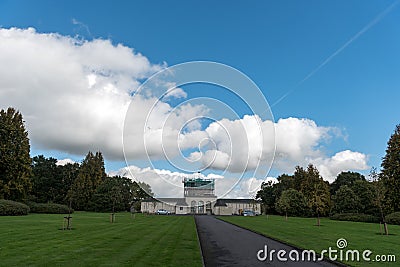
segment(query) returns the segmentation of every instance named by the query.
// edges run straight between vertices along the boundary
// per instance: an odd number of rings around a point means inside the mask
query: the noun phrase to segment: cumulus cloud
[[[172,160],[176,157],[183,157],[183,164],[193,164],[197,168],[206,168],[238,174],[250,171],[256,172],[259,165],[268,168],[274,162],[273,167],[279,171],[291,172],[296,165],[316,164],[325,178],[329,180],[342,170],[363,170],[367,168],[367,155],[349,150],[336,152],[333,156],[326,155],[322,146],[331,138],[339,135],[336,128],[320,126],[310,119],[294,118],[282,118],[277,121],[263,120],[258,115],[246,115],[237,119],[215,118],[206,126],[200,121],[211,113],[209,107],[198,103],[183,102],[175,107],[169,103],[189,96],[171,80],[157,80],[148,88],[141,82],[156,72],[166,68],[165,64],[153,64],[144,56],[123,44],[113,44],[110,40],[96,39],[89,41],[53,33],[37,33],[34,28],[22,29],[0,29],[0,108],[12,106],[20,110],[24,116],[31,140],[36,148],[62,151],[83,156],[89,150],[101,150],[107,159],[123,160],[123,149],[129,160],[152,158]],[[162,173],[149,169],[135,169],[134,173],[150,177],[155,173],[175,187],[181,178],[177,173]],[[218,179],[222,189],[234,185],[230,179]],[[261,181],[248,179],[247,189]],[[164,94],[154,93],[161,88]]]
[[[159,122],[171,111],[171,106],[164,101],[153,107],[155,100],[150,97],[133,97],[143,80],[166,66],[153,64],[144,56],[130,48],[121,44],[113,44],[110,40],[96,39],[88,41],[53,33],[37,33],[34,28],[23,29],[13,28],[0,30],[0,106],[4,108],[12,106],[20,110],[24,115],[31,140],[37,148],[57,150],[80,155],[84,154],[89,150],[102,150],[108,159],[123,159],[122,148],[122,132],[125,115],[130,103],[141,108],[141,112],[131,122],[135,125],[136,133],[141,135],[139,140],[143,140],[143,123],[149,110],[153,111],[149,126],[159,130]],[[173,120],[182,121],[181,115],[191,116],[203,110],[195,106],[185,105],[171,117],[171,125],[181,124]],[[186,97],[186,93],[180,88],[169,91],[168,98]],[[144,155],[142,149],[133,153]],[[150,140],[155,133],[148,132]],[[149,149],[159,146],[159,142]],[[167,87],[172,84],[164,84]]]
[[[367,170],[369,167],[367,163],[368,159],[366,155],[362,153],[358,152],[354,152],[349,150],[345,150],[337,153],[331,157],[325,158],[318,158],[313,161],[320,172],[320,173],[324,178],[330,182],[333,182],[335,178],[339,173],[343,171],[358,170]]]
[[[262,122],[258,115],[244,117],[234,121],[225,119],[211,123],[204,131],[198,131],[194,134],[189,134],[180,139],[189,144],[189,139],[197,140],[201,139],[212,143],[215,147],[204,152],[200,151],[191,152],[190,160],[200,160],[204,166],[218,170],[226,170],[236,173],[240,173],[256,169],[259,164],[267,165],[273,162],[273,168],[282,172],[293,172],[295,165],[304,166],[311,163],[319,167],[322,175],[327,181],[332,181],[339,172],[350,170],[364,170],[368,168],[367,163],[368,159],[365,154],[348,150],[338,152],[331,157],[325,154],[324,147],[331,138],[341,138],[342,134],[337,128],[320,126],[310,119],[298,118],[283,118],[274,123],[268,120]]]

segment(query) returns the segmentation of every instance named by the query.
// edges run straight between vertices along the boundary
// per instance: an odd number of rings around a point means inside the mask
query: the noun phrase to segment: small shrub
[[[69,209],[68,206],[60,204],[52,203],[42,203],[28,202],[27,204],[29,205],[31,214],[32,213],[36,213],[55,214],[65,214],[69,213]],[[73,212],[72,208],[71,210],[71,214]]]
[[[0,216],[13,216],[26,215],[28,214],[30,209],[29,208],[28,206],[22,203],[17,202],[8,200],[1,199],[0,202]]]
[[[400,212],[395,212],[393,213],[392,213],[386,216],[386,222],[390,224],[400,225]]]
[[[347,221],[362,222],[373,223],[377,223],[379,222],[379,218],[375,216],[367,214],[357,213],[338,213],[331,216],[330,219],[334,220]]]

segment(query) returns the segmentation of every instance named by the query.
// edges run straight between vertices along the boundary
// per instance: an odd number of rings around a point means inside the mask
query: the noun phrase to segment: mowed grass
[[[352,222],[336,221],[325,218],[321,219],[321,227],[316,226],[316,218],[303,218],[289,217],[287,221],[282,216],[267,216],[263,215],[254,217],[232,216],[225,217],[221,216],[219,218],[226,221],[276,239],[303,249],[310,249],[314,250],[318,253],[330,247],[337,249],[336,243],[337,239],[342,238],[346,239],[348,246],[342,251],[351,250],[360,250],[360,258],[362,258],[361,252],[368,249],[373,252],[370,262],[362,261],[358,262],[346,261],[343,262],[352,266],[399,266],[400,262],[400,226],[394,225],[389,225],[390,236],[380,235],[380,224]],[[380,262],[372,261],[378,255],[390,255],[395,254],[397,262]]]
[[[194,266],[202,266],[202,262],[194,219],[192,216],[162,216],[137,214],[133,219],[130,213],[120,213],[116,215],[116,222],[111,224],[109,220],[110,214],[102,213],[95,213],[77,212],[72,215],[72,224],[73,230],[61,230],[63,222],[63,215],[31,214],[27,216],[10,217],[6,216],[0,217],[0,266]]]

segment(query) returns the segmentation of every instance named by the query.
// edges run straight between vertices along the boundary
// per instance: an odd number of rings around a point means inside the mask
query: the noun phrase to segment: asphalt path
[[[288,254],[295,248],[234,225],[215,218],[212,216],[195,216],[196,224],[202,251],[204,264],[206,267],[221,266],[338,266],[334,264],[326,261],[319,261],[315,262],[311,261],[291,261]],[[275,252],[271,262],[269,255],[272,250],[278,251],[281,250],[286,250],[286,255],[281,255],[281,259],[286,257],[287,261],[279,261]],[[263,261],[258,259],[257,253],[262,260],[266,253],[268,257]],[[299,254],[301,260],[301,250],[296,249]],[[297,255],[293,251],[292,258]]]

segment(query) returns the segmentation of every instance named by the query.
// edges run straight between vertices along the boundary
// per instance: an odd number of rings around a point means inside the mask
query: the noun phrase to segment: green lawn
[[[380,235],[380,229],[379,224],[352,222],[334,221],[325,218],[321,219],[321,227],[315,226],[317,219],[309,218],[301,218],[289,217],[287,222],[282,216],[267,216],[263,215],[255,217],[231,216],[226,217],[220,216],[221,219],[254,231],[261,233],[266,236],[274,238],[304,249],[313,249],[318,253],[323,250],[328,248],[337,249],[336,244],[337,239],[342,238],[346,238],[348,246],[343,251],[356,249],[362,251],[369,249],[374,253],[369,257],[373,260],[376,254],[385,255],[394,254],[398,263],[387,263],[367,262],[363,261],[357,262],[345,262],[352,266],[398,266],[400,261],[400,226],[394,225],[389,225],[389,236]]]
[[[109,214],[103,213],[93,213],[77,212],[73,215],[72,230],[61,230],[63,221],[63,215],[31,214],[27,216],[10,217],[6,216],[0,217],[0,266],[194,266],[202,266],[200,251],[194,220],[192,216],[161,216],[137,214],[133,220],[130,213],[120,213],[116,215],[116,222],[112,224],[109,221]]]

